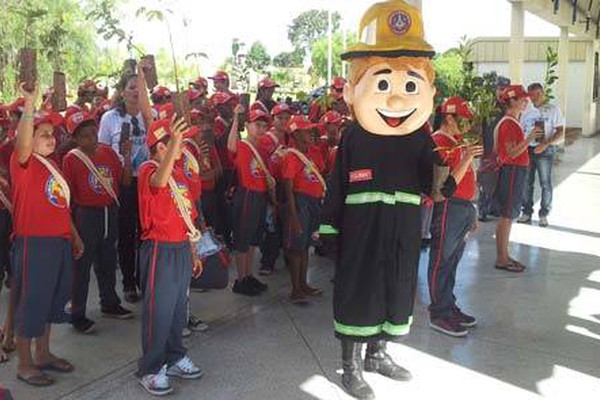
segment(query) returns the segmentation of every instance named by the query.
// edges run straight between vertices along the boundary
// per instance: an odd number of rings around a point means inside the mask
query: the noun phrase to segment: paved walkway
[[[478,317],[481,324],[466,338],[454,339],[432,331],[427,325],[426,252],[422,257],[414,329],[402,344],[390,346],[394,358],[413,372],[415,379],[408,383],[396,383],[372,374],[365,374],[380,399],[445,397],[450,399],[493,398],[526,399],[542,396],[557,398],[598,399],[600,395],[600,138],[580,140],[570,147],[556,171],[555,209],[551,216],[549,228],[515,225],[511,245],[516,255],[530,266],[522,276],[493,270],[495,251],[493,222],[486,223],[470,241],[459,271],[457,291],[461,306]],[[305,307],[290,306],[284,299],[287,292],[287,275],[280,265],[278,273],[269,279],[270,291],[259,299],[250,299],[234,296],[229,290],[192,295],[193,309],[213,326],[207,334],[196,334],[189,342],[190,356],[205,369],[205,376],[199,382],[175,382],[173,399],[247,400],[282,399],[350,399],[339,388],[339,345],[332,335],[331,288],[332,264],[313,256],[311,280],[327,290],[324,297]],[[133,377],[139,351],[139,319],[121,322],[101,319],[93,292],[91,317],[98,321],[98,333],[91,336],[76,335],[68,326],[57,327],[54,334],[55,352],[73,361],[78,370],[69,376],[56,376],[58,383],[50,389],[35,390],[15,381],[16,360],[0,366],[0,381],[12,390],[16,399],[148,399]],[[4,312],[7,298],[5,291],[1,299]]]

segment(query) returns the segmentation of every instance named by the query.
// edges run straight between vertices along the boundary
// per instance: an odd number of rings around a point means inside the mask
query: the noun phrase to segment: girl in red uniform
[[[14,269],[14,285],[12,293],[17,298],[15,318],[19,362],[17,378],[33,386],[47,386],[53,383],[53,379],[43,371],[71,372],[74,368],[68,361],[58,358],[50,352],[50,323],[68,322],[65,306],[70,297],[71,278],[73,257],[80,258],[83,253],[83,244],[71,220],[69,204],[70,188],[56,165],[48,157],[55,151],[56,141],[53,135],[53,127],[61,121],[55,114],[34,114],[34,104],[39,95],[39,87],[28,93],[22,83],[21,90],[25,100],[24,110],[17,129],[18,133],[15,150],[11,156],[10,165],[11,181],[13,185],[12,202],[14,206],[14,233],[15,237],[11,263]],[[30,344],[35,337],[35,361]]]
[[[519,121],[519,117],[527,105],[528,94],[521,85],[513,85],[505,88],[500,97],[501,101],[506,107],[505,115],[498,123],[494,131],[494,145],[500,166],[498,181],[494,198],[495,210],[499,217],[496,230],[497,257],[494,268],[514,272],[522,272],[527,268],[522,263],[510,257],[508,249],[510,233],[513,220],[519,216],[529,161],[528,147],[535,139],[543,135],[543,129],[534,129],[530,135],[526,137]]]
[[[151,159],[140,167],[138,178],[139,214],[142,229],[140,255],[140,274],[143,297],[142,324],[142,345],[143,353],[137,373],[141,385],[151,394],[162,395],[172,392],[168,376],[190,379],[200,378],[203,373],[186,355],[187,351],[182,342],[182,333],[187,324],[187,295],[191,276],[199,276],[202,271],[202,264],[195,253],[194,242],[199,240],[199,233],[194,225],[196,210],[191,192],[190,183],[183,170],[175,165],[181,157],[183,136],[188,129],[182,122],[175,123],[165,120],[159,120],[150,125],[148,138]]]
[[[85,112],[79,112],[69,116],[66,121],[67,129],[77,143],[77,148],[68,152],[63,161],[63,172],[71,189],[75,224],[83,240],[86,249],[82,258],[75,263],[73,274],[71,325],[79,332],[88,333],[93,330],[94,322],[86,317],[86,308],[91,268],[93,263],[98,284],[102,315],[119,319],[128,319],[134,315],[120,305],[120,300],[115,290],[116,282],[118,215],[119,202],[118,198],[120,185],[130,186],[132,176],[131,153],[131,142],[127,141],[122,142],[120,152],[123,157],[123,167],[116,152],[109,146],[98,144],[97,135],[97,124],[92,114]]]
[[[317,296],[322,294],[322,290],[308,286],[307,280],[308,258],[308,251],[311,241],[312,234],[318,230],[321,201],[325,191],[326,185],[317,165],[311,156],[309,149],[311,141],[311,130],[316,126],[303,116],[294,116],[290,122],[290,131],[294,139],[294,148],[288,149],[284,158],[282,168],[282,177],[285,187],[287,202],[287,209],[284,233],[284,246],[290,261],[290,272],[292,288],[289,299],[293,304],[307,302],[307,296]]]
[[[228,141],[228,148],[235,162],[238,178],[238,185],[234,194],[233,215],[233,236],[236,255],[238,278],[233,285],[233,292],[250,296],[255,296],[268,289],[267,285],[261,282],[252,275],[252,264],[256,247],[260,242],[264,233],[266,212],[269,191],[274,191],[275,183],[264,161],[256,148],[260,137],[266,133],[270,123],[270,115],[260,110],[254,110],[249,113],[247,127],[248,135],[246,140],[241,140],[238,132],[239,116],[244,111],[242,105],[237,105],[235,111],[236,111]]]

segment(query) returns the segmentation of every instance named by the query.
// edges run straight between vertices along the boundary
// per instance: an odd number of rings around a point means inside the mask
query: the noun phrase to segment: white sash
[[[175,204],[188,230],[187,234],[191,242],[195,242],[199,241],[202,237],[201,233],[196,227],[194,223],[191,218],[191,210],[186,205],[185,200],[179,191],[176,183],[172,176],[169,176],[168,183],[170,189],[172,193]],[[158,167],[159,163],[151,159],[150,162]]]
[[[266,180],[269,187],[271,189],[275,188],[276,184],[275,180],[268,169],[264,161],[257,150],[256,149],[250,142],[246,140],[241,140],[246,144],[247,144],[254,156],[256,160],[259,165],[263,170],[265,174]]]
[[[498,141],[499,129],[502,124],[505,120],[512,120],[520,126],[520,122],[512,116],[504,115],[496,125],[493,132],[493,136],[494,142],[493,151],[498,154]]]
[[[33,156],[44,165],[59,185],[64,193],[67,203],[67,207],[70,207],[70,202],[71,194],[69,186],[67,182],[60,172],[53,166],[51,162],[44,157],[36,153],[32,153]]]
[[[210,170],[211,168],[210,162],[207,157],[205,157],[199,145],[192,139],[188,138],[184,140],[184,142],[193,146],[200,158],[201,157],[202,157],[204,170]],[[197,158],[192,155],[188,150],[183,147],[183,151],[187,156],[188,154],[195,160],[198,167],[198,171],[201,171],[200,165]]]
[[[74,149],[69,152],[79,159],[87,167],[89,171],[93,173],[96,178],[100,183],[104,189],[120,208],[120,203],[118,197],[113,189],[112,185],[107,180],[98,170],[90,158],[84,153],[78,149]]]
[[[294,148],[288,148],[287,151],[292,153],[296,155],[311,171],[315,175],[319,181],[323,188],[323,195],[327,190],[327,185],[325,180],[321,174],[318,169],[310,159],[304,154],[298,150]]]
[[[12,214],[13,210],[12,204],[1,189],[0,190],[0,201],[11,214]]]

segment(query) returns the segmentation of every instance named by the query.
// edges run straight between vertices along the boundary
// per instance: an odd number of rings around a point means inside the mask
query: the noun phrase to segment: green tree
[[[294,19],[288,29],[288,38],[297,50],[301,51],[303,56],[310,53],[313,43],[327,34],[328,28],[328,11],[324,10],[319,10],[313,9],[302,13]],[[339,29],[341,18],[339,12],[333,12],[332,19],[333,24],[332,29],[334,33]]]
[[[311,58],[312,62],[311,73],[314,81],[323,80],[327,79],[328,73],[327,69],[328,65],[328,37],[324,37],[315,41],[312,47],[312,54]],[[342,32],[337,32],[333,35],[332,46],[332,72],[333,76],[337,76],[342,75],[342,67],[341,54],[344,50],[343,41],[343,36]],[[355,43],[355,35],[347,32],[347,45],[349,46]]]
[[[463,59],[456,49],[452,49],[442,54],[437,56],[433,60],[434,67],[436,72],[436,79],[435,84],[439,92],[438,97],[438,102],[439,102],[448,97],[455,96],[459,94],[463,85],[464,78],[463,73]]]
[[[283,52],[277,55],[273,59],[273,66],[281,68],[297,68],[302,67],[303,63],[303,54],[300,50],[295,50],[290,52]]]
[[[246,61],[249,68],[255,71],[260,73],[264,72],[266,68],[270,65],[271,59],[269,55],[265,46],[259,41],[252,44],[248,53],[246,57]]]

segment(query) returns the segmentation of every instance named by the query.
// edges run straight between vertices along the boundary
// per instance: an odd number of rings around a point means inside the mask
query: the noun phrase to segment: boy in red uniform
[[[194,246],[200,235],[193,223],[196,213],[189,182],[182,170],[176,167],[176,162],[181,158],[183,135],[188,129],[184,123],[158,120],[149,127],[148,142],[151,158],[140,167],[138,178],[139,214],[142,229],[140,255],[140,273],[143,295],[142,328],[142,341],[143,355],[139,362],[137,374],[143,387],[151,394],[162,395],[172,392],[168,376],[192,379],[200,378],[203,373],[187,356],[182,340],[182,333],[187,324],[187,294],[192,275],[199,276],[202,271],[202,263],[197,257]]]
[[[513,220],[519,217],[529,162],[528,146],[535,140],[544,134],[543,129],[537,128],[532,131],[529,136],[526,136],[519,121],[519,117],[527,105],[528,94],[521,85],[512,85],[504,89],[500,96],[500,100],[506,107],[505,115],[498,123],[494,131],[494,148],[497,153],[497,157],[500,168],[497,186],[494,196],[494,208],[499,217],[496,230],[497,257],[494,268],[512,272],[522,272],[527,268],[523,264],[509,256],[508,247],[511,228]]]
[[[69,186],[55,164],[48,157],[55,151],[56,141],[53,135],[53,126],[61,120],[53,114],[40,114],[34,117],[34,104],[39,95],[39,87],[28,93],[21,84],[21,89],[25,102],[23,114],[19,123],[16,147],[10,159],[10,172],[13,185],[12,201],[14,208],[14,242],[11,261],[14,279],[13,294],[17,298],[15,320],[17,335],[17,347],[19,360],[17,378],[33,386],[49,386],[55,381],[43,371],[71,372],[74,368],[68,361],[58,358],[50,352],[50,324],[69,321],[64,310],[70,296],[73,257],[80,258],[83,253],[83,244],[71,220],[69,204],[70,194]],[[31,342],[35,338],[35,362],[32,355]]]
[[[288,141],[288,127],[291,116],[291,111],[288,105],[284,103],[276,105],[271,112],[273,124],[271,128],[259,140],[257,151],[268,165],[271,173],[277,183],[277,188],[276,192],[278,205],[280,206],[285,203],[285,195],[283,186],[279,185],[280,180],[280,170],[283,152],[287,145]],[[283,232],[282,228],[281,207],[276,207],[268,204],[265,236],[260,246],[261,254],[261,267],[259,271],[259,275],[272,275],[275,265],[280,253]]]
[[[294,148],[287,149],[282,166],[282,177],[285,187],[287,202],[287,209],[284,233],[284,246],[290,261],[290,270],[292,290],[288,299],[295,304],[307,301],[307,296],[311,297],[323,294],[320,289],[310,287],[307,282],[308,256],[308,251],[311,241],[312,234],[318,230],[320,209],[322,198],[325,192],[326,185],[317,165],[311,158],[309,148],[311,141],[311,131],[315,126],[303,116],[294,116],[290,122],[290,131],[294,139]]]
[[[71,190],[75,225],[82,238],[85,248],[83,257],[75,263],[73,274],[71,324],[78,332],[88,333],[93,330],[94,322],[86,317],[86,307],[88,295],[91,268],[93,263],[98,283],[102,315],[120,319],[132,318],[132,313],[120,305],[120,300],[115,290],[116,280],[118,226],[119,184],[127,185],[131,183],[132,171],[130,142],[123,142],[121,147],[124,163],[122,167],[119,157],[111,147],[97,143],[97,125],[93,116],[86,112],[78,112],[69,116],[66,122],[68,131],[77,143],[77,148],[68,152],[63,161],[63,172]]]
[[[277,103],[273,99],[273,95],[276,88],[281,87],[269,78],[265,76],[258,84],[257,97],[255,102],[250,106],[250,111],[256,110],[260,110],[268,114],[271,114],[271,112]]]
[[[472,202],[475,194],[476,177],[472,164],[474,158],[483,155],[483,146],[462,143],[462,137],[470,128],[470,122],[474,117],[465,100],[453,96],[441,105],[440,110],[443,120],[440,129],[432,135],[441,159],[447,167],[457,186],[453,194],[447,198],[434,189],[433,197],[435,202],[433,213],[431,248],[429,261],[428,276],[431,303],[429,307],[430,325],[433,329],[455,337],[465,336],[469,332],[466,328],[476,326],[476,319],[464,313],[458,308],[453,291],[455,283],[457,266],[461,259],[464,251],[468,234],[475,226],[476,210]]]
[[[335,158],[335,152],[340,140],[341,125],[344,117],[336,111],[330,110],[322,117],[320,122],[323,128],[324,134],[320,139],[320,145],[323,153],[323,157],[326,164],[326,171],[329,172],[333,167],[333,161]]]
[[[264,161],[256,148],[260,137],[266,133],[270,123],[270,115],[258,110],[252,111],[248,114],[247,125],[248,136],[246,140],[241,140],[238,132],[239,116],[244,111],[242,106],[238,105],[235,110],[235,114],[228,142],[228,148],[235,160],[239,182],[234,195],[233,214],[233,236],[236,255],[238,279],[234,283],[233,292],[254,297],[267,289],[267,285],[256,279],[251,272],[255,249],[259,245],[264,233],[267,203],[269,197],[268,192],[273,193],[275,187],[275,183]]]

